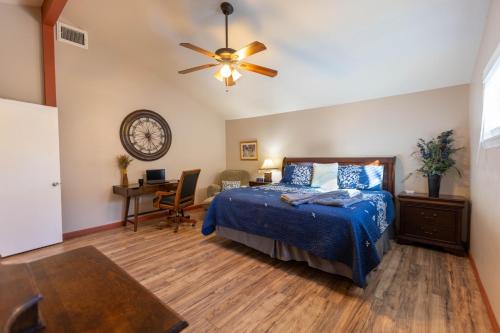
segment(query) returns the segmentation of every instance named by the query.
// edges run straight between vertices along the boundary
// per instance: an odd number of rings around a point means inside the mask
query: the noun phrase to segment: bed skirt
[[[340,275],[352,279],[352,268],[340,262],[324,259],[309,253],[296,247],[286,244],[281,241],[275,240],[265,237],[248,233],[230,228],[220,226],[216,226],[216,232],[218,236],[238,242],[269,255],[270,257],[286,261],[291,260],[305,262],[311,267],[330,273]],[[391,248],[391,240],[394,234],[393,225],[390,225],[376,243],[376,249],[381,259]]]

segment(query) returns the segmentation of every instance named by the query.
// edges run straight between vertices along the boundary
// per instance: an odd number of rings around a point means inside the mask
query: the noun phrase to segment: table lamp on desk
[[[260,169],[258,170],[260,171],[264,171],[264,182],[272,182],[272,171],[278,169],[276,165],[273,161],[272,159],[265,159],[265,160]]]

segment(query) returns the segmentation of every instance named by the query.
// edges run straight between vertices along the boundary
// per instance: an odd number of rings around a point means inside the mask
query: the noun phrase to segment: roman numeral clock
[[[129,114],[123,121],[120,128],[120,137],[122,145],[129,154],[138,159],[144,161],[151,161],[156,160],[164,156],[168,151],[171,145],[172,139],[172,132],[167,122],[162,116],[155,112],[148,110],[138,110]]]

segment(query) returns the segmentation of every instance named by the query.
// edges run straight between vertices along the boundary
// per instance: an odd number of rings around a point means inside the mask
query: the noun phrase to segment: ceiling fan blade
[[[180,71],[177,72],[180,74],[187,74],[196,71],[212,67],[219,65],[217,64],[206,64],[204,65],[198,66],[191,68]]]
[[[266,50],[266,46],[264,44],[257,41],[254,41],[254,42],[246,46],[235,52],[232,56],[234,60],[238,60],[240,61],[247,57],[262,51]]]
[[[204,55],[212,58],[218,60],[222,59],[216,54],[194,45],[190,43],[180,43],[180,46],[182,46],[200,53]]]
[[[259,74],[264,75],[271,77],[275,77],[278,73],[276,70],[268,68],[253,64],[245,62],[243,62],[238,64],[238,68],[245,70],[254,72]]]

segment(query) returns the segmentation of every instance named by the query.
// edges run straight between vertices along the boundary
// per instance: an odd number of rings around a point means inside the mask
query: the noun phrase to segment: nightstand
[[[432,198],[424,194],[417,193],[413,194],[407,194],[403,192],[398,196],[399,202],[399,223],[398,242],[407,244],[412,243],[420,243],[438,246],[451,253],[463,256],[467,253],[469,240],[469,203],[466,198],[457,196],[443,195],[438,198]]]
[[[264,185],[273,183],[271,182],[261,182],[253,181],[249,181],[249,186],[251,187]]]

